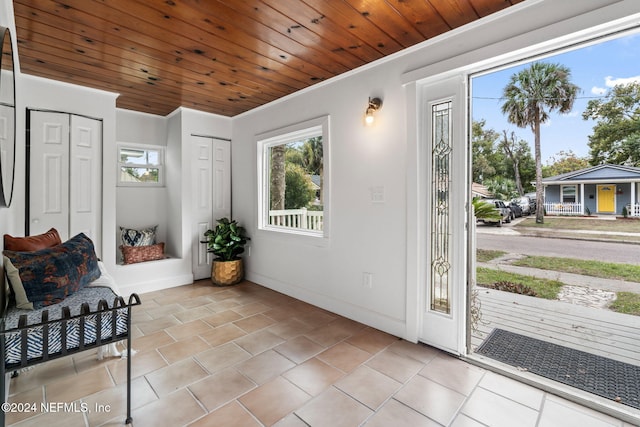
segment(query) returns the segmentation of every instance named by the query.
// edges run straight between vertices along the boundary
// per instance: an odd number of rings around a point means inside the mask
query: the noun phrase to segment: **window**
[[[258,162],[260,182],[259,209],[259,229],[319,237],[328,237],[328,211],[329,191],[328,168],[328,117],[312,120],[262,135],[258,137]]]
[[[563,203],[576,203],[576,186],[574,185],[563,185],[561,189],[561,199]]]
[[[164,174],[163,170],[164,160],[164,147],[160,146],[122,143],[118,145],[118,185],[123,186],[160,186],[164,185]]]

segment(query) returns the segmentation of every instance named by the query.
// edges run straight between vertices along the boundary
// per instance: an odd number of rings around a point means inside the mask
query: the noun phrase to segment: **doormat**
[[[597,395],[640,410],[640,367],[589,353],[499,329],[494,329],[475,352],[515,367]]]

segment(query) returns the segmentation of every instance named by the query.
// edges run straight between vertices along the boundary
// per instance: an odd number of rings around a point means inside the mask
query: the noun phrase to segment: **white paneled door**
[[[53,227],[57,229],[63,241],[81,232],[85,234],[93,240],[97,255],[101,256],[102,210],[102,121],[66,113],[29,110],[28,173],[29,186],[28,211],[28,234],[33,235],[43,233]]]
[[[192,170],[193,228],[192,232],[193,270],[195,280],[211,277],[210,255],[207,251],[207,245],[202,243],[205,231],[214,227],[217,219],[231,216],[231,174],[230,141],[211,137],[192,136]]]

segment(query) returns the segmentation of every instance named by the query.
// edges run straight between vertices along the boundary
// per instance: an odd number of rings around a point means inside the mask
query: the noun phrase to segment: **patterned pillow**
[[[120,248],[122,252],[124,264],[132,264],[147,261],[163,259],[164,257],[164,243],[159,243],[154,245],[140,246],[121,246]]]
[[[153,226],[142,229],[135,229],[120,227],[121,237],[121,241],[123,246],[147,246],[152,245],[156,243],[156,232],[158,225]]]
[[[81,233],[62,244],[53,247],[33,252],[20,252],[4,250],[4,254],[18,270],[28,301],[33,303],[34,308],[38,309],[61,301],[100,277],[100,270],[92,241],[85,235]]]
[[[23,237],[14,237],[8,234],[4,234],[4,250],[19,251],[35,251],[55,246],[61,244],[62,242],[58,232],[55,228],[52,228],[45,233],[39,235]]]

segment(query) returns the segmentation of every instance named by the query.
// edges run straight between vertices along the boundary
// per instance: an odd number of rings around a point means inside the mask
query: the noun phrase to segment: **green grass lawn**
[[[538,297],[548,299],[556,299],[561,287],[565,285],[564,283],[554,280],[543,279],[530,276],[516,274],[488,268],[480,267],[476,269],[476,278],[477,284],[491,284],[503,281],[517,283],[527,286],[534,290]]]
[[[534,216],[526,218],[513,226],[514,228],[521,227],[528,227],[548,229],[588,230],[603,231],[640,233],[640,219],[624,219],[620,218],[615,220],[605,220],[589,218],[580,218],[544,217],[544,224],[537,224]]]
[[[633,315],[640,316],[640,294],[633,293],[627,292],[618,292],[616,300],[611,303],[609,307],[612,310],[621,313]]]
[[[500,257],[506,254],[506,252],[497,250],[491,250],[477,249],[476,256],[476,261],[479,262],[488,262],[492,260]]]
[[[601,278],[640,282],[640,265],[622,264],[588,260],[539,256],[528,256],[510,263],[514,265],[556,271],[571,273]],[[640,285],[637,290],[640,292]]]

